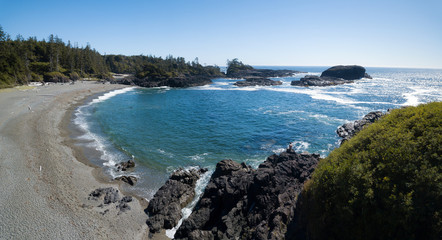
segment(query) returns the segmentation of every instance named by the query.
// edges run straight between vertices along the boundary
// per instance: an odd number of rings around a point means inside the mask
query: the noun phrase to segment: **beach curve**
[[[0,92],[0,188],[2,192],[0,198],[0,239],[145,239],[148,231],[145,223],[147,216],[143,211],[143,204],[136,197],[130,204],[131,210],[118,215],[112,210],[107,214],[101,213],[99,208],[90,205],[87,199],[90,192],[97,188],[104,187],[110,187],[119,188],[116,184],[102,182],[93,177],[94,168],[80,160],[70,144],[66,123],[70,118],[70,114],[77,104],[83,103],[85,98],[91,95],[125,87],[121,85],[100,84],[92,82],[77,83],[73,85],[59,84],[38,87],[30,89]]]

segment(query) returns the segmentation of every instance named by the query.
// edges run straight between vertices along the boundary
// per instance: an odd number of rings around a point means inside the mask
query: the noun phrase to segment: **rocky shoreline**
[[[311,176],[320,159],[319,154],[297,153],[290,148],[278,155],[270,155],[256,170],[244,163],[240,163],[230,160],[223,160],[218,163],[202,195],[198,201],[191,214],[176,231],[174,239],[284,239],[288,238],[305,239],[302,218],[302,203],[298,202],[304,184]],[[175,227],[182,216],[181,211],[195,196],[195,183],[207,169],[195,169],[187,170],[179,169],[172,174],[169,179],[154,196],[145,211],[150,216],[147,221],[151,234],[160,232]],[[376,121],[386,114],[381,112],[371,112],[359,120],[339,126],[336,132],[345,141],[351,138],[363,128]]]

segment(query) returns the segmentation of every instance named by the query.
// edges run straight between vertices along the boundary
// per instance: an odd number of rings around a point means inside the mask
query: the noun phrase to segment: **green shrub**
[[[80,75],[76,72],[73,72],[69,74],[69,78],[74,81],[76,81],[80,79]]]
[[[59,72],[49,72],[44,74],[44,81],[47,82],[66,82],[70,80],[63,74]]]
[[[418,106],[393,110],[390,114],[363,130],[350,140],[334,151],[325,159],[320,162],[311,180],[306,186],[302,195],[308,232],[310,239],[440,239],[442,232],[442,109],[442,101]]]

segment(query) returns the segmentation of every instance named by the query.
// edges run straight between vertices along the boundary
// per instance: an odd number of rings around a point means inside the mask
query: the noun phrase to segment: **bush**
[[[47,82],[65,82],[69,81],[69,78],[68,78],[63,74],[59,72],[49,72],[44,74],[44,81]]]
[[[80,75],[78,73],[74,72],[73,72],[69,74],[69,78],[74,81],[76,81],[80,79]]]
[[[302,196],[306,214],[307,232],[311,239],[439,239],[442,233],[442,106],[442,101],[419,106],[394,110],[388,115],[360,132],[353,138],[334,151],[325,159],[320,162],[310,182],[306,185]]]

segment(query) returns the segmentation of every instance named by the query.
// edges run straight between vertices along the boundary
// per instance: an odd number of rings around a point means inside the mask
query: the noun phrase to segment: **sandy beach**
[[[148,230],[146,223],[147,216],[143,211],[145,203],[135,198],[128,203],[131,209],[120,213],[115,203],[100,207],[98,201],[88,200],[88,194],[98,188],[111,187],[118,188],[117,184],[97,180],[93,175],[98,170],[81,160],[78,151],[73,150],[67,129],[67,125],[72,111],[79,104],[83,103],[85,98],[94,94],[125,87],[121,85],[108,85],[91,82],[78,83],[74,85],[58,84],[25,89],[0,90],[0,239],[146,239]],[[124,195],[120,192],[120,198]]]

